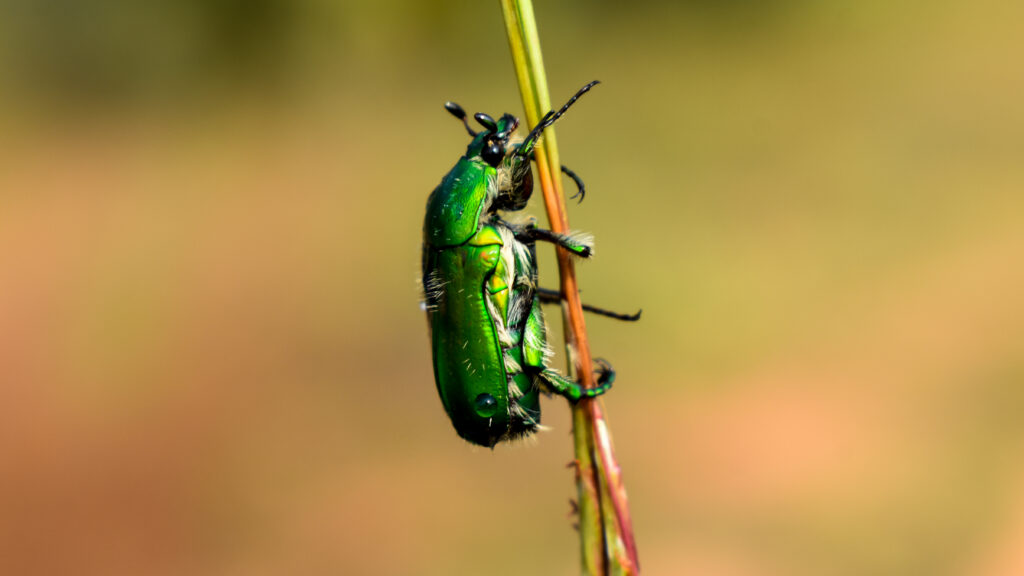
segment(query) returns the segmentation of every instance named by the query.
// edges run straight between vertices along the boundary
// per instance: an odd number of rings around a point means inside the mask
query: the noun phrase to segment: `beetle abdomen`
[[[534,255],[530,247],[517,240],[513,232],[505,223],[497,221],[487,226],[499,233],[502,241],[501,258],[489,282],[491,286],[501,285],[502,291],[490,290],[488,296],[489,308],[502,345],[508,382],[510,421],[509,437],[513,438],[531,433],[540,425],[539,390],[533,376],[527,372],[523,354],[523,345],[528,317],[535,297]]]
[[[428,310],[433,349],[435,377],[441,399],[459,435],[473,443],[492,446],[507,432],[509,426],[507,381],[501,347],[485,301],[484,286],[485,279],[498,263],[500,245],[482,246],[464,245],[433,252],[427,259],[428,277],[433,274],[444,279],[445,286],[434,307]]]

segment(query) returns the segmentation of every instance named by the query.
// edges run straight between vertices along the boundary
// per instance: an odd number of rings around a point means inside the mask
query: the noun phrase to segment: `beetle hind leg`
[[[611,388],[615,380],[616,374],[610,363],[602,358],[595,358],[594,361],[598,366],[596,385],[594,389],[599,389],[603,390],[598,394],[602,394],[606,391]]]
[[[520,373],[509,378],[509,396],[510,426],[509,436],[513,438],[529,435],[538,429],[540,425],[540,418],[539,391],[533,381],[528,374]]]
[[[523,350],[524,368],[531,372],[547,389],[564,397],[573,402],[598,396],[610,389],[614,381],[615,374],[610,365],[603,360],[595,360],[599,367],[596,387],[586,388],[579,383],[569,379],[547,365],[551,353],[547,346],[539,298],[535,298],[525,328]]]
[[[551,368],[544,368],[538,375],[551,390],[573,402],[586,398],[593,398],[604,394],[611,388],[615,378],[615,372],[605,360],[594,360],[599,365],[596,385],[592,388],[585,388],[580,383],[570,380]]]

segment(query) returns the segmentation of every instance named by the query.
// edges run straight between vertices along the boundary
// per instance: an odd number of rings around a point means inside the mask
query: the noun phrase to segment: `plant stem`
[[[612,445],[610,432],[604,416],[603,403],[600,399],[585,399],[572,406],[576,478],[577,483],[582,572],[586,576],[639,575],[639,566],[626,494]],[[500,0],[527,121],[534,127],[551,107],[531,0]],[[556,248],[567,349],[577,378],[587,388],[595,386],[590,351],[573,261],[565,249]],[[535,156],[547,214],[551,229],[558,233],[568,232],[569,226],[560,176],[560,166],[554,129],[550,126],[544,133],[544,139],[535,147]]]

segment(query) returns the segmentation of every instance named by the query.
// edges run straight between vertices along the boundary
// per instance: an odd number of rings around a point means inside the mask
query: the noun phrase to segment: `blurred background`
[[[569,412],[558,398],[544,403],[546,431],[531,443],[475,450],[455,436],[436,396],[417,284],[422,216],[427,195],[464,150],[466,133],[441,107],[449,99],[473,111],[522,113],[497,2],[241,0],[4,0],[0,13],[0,573],[24,575],[577,574],[578,545],[569,514],[573,488]],[[572,226],[595,233],[598,258],[579,267],[586,302],[645,315],[636,326],[590,318],[593,352],[614,362],[620,377],[606,404],[630,495],[644,574],[719,576],[1007,576],[1024,574],[1024,98],[1022,2],[688,1],[678,2],[540,2],[536,6],[553,100],[559,103],[589,79],[604,81],[557,125],[562,159],[589,184],[585,203],[569,207]],[[542,284],[556,286],[552,253],[542,250]],[[552,339],[562,338],[557,313],[551,311]]]

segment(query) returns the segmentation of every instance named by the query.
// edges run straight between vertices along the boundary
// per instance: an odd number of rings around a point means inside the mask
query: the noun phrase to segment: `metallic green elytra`
[[[579,257],[589,257],[592,250],[590,242],[575,235],[564,235],[536,228],[531,220],[519,224],[505,220],[498,213],[523,210],[532,193],[531,154],[543,130],[561,117],[576,100],[598,82],[585,85],[556,113],[550,111],[520,144],[509,144],[519,120],[508,113],[496,121],[484,113],[473,116],[485,130],[473,132],[461,107],[450,102],[444,107],[463,122],[472,139],[466,151],[426,201],[422,267],[425,304],[431,336],[435,380],[441,401],[459,436],[475,444],[492,447],[499,442],[533,433],[540,423],[539,393],[543,390],[557,393],[573,401],[605,393],[615,378],[610,366],[601,361],[597,387],[586,389],[547,366],[550,357],[540,303],[558,300],[558,295],[538,288],[534,246],[538,240],[556,243]],[[570,170],[562,169],[576,181],[582,197],[583,184]]]

